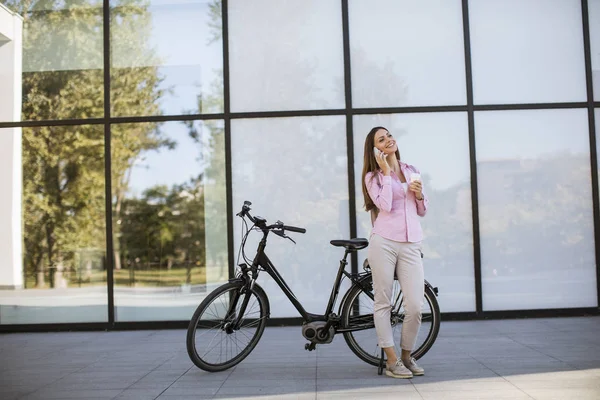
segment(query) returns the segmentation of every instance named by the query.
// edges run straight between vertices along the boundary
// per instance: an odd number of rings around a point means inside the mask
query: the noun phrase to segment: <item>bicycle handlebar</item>
[[[294,232],[303,233],[303,235],[306,231],[306,229],[305,228],[301,228],[292,226],[283,225],[283,229],[286,230],[288,230]]]
[[[281,229],[293,232],[302,233],[302,234],[306,233],[306,229],[298,227],[285,225],[279,221],[275,224],[264,227],[267,229]],[[250,207],[252,203],[248,201],[244,201],[242,209],[237,215],[241,217],[247,216],[255,225],[258,221],[257,218],[253,217],[249,212],[251,208]],[[263,224],[266,221],[262,220]]]

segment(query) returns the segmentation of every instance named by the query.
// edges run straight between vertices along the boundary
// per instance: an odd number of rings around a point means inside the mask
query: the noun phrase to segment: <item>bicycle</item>
[[[383,370],[384,352],[378,347],[373,318],[373,291],[371,271],[366,259],[363,265],[364,272],[352,274],[345,270],[348,254],[368,247],[368,239],[330,240],[333,246],[346,248],[340,264],[324,314],[313,314],[306,311],[265,253],[268,234],[272,233],[295,242],[285,232],[305,233],[306,229],[287,225],[280,221],[268,226],[265,218],[250,215],[250,202],[245,201],[241,211],[235,215],[242,218],[245,229],[239,251],[245,262],[239,264],[236,276],[214,290],[203,300],[194,313],[188,326],[186,344],[189,357],[196,366],[205,371],[216,372],[228,369],[238,364],[250,354],[261,338],[270,314],[270,306],[267,294],[256,282],[260,271],[268,272],[303,318],[302,334],[309,342],[304,346],[307,351],[315,350],[317,344],[330,344],[336,335],[341,333],[350,349],[362,360],[379,368],[379,375]],[[430,349],[437,337],[440,326],[440,312],[437,298],[438,290],[425,280],[425,295],[421,329],[413,356],[418,360]],[[402,294],[397,280],[395,280],[391,320],[397,338],[403,319],[402,306]],[[244,247],[247,238],[252,229],[264,233],[252,262],[245,255]],[[348,278],[352,283],[339,304],[338,314],[334,309],[343,277]],[[254,224],[249,230],[246,217]]]

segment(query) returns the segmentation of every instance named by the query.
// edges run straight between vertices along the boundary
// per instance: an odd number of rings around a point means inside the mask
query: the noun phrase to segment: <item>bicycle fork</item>
[[[239,330],[242,319],[248,305],[255,279],[253,278],[249,283],[246,274],[244,281],[244,285],[238,290],[236,290],[229,294],[229,306],[224,318],[226,322],[222,328],[227,334],[231,334],[235,331]],[[245,273],[248,267],[245,265],[239,265]],[[236,311],[241,300],[241,304],[237,313]]]

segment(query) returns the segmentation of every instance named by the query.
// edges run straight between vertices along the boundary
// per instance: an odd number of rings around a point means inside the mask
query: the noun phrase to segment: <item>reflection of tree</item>
[[[357,77],[368,77],[368,80],[358,80],[366,83],[361,86],[354,82],[352,95],[355,100],[352,104],[372,107],[376,106],[389,107],[398,107],[406,104],[408,97],[408,86],[404,78],[403,78],[396,73],[393,61],[389,59],[384,60],[384,62],[371,62],[362,49],[353,49],[352,54],[352,76]]]
[[[155,124],[133,124],[113,125],[112,130],[111,146],[112,154],[111,162],[113,203],[113,221],[120,221],[122,218],[122,209],[129,186],[131,173],[133,168],[145,151],[157,149],[164,147],[173,148],[176,144],[164,138],[160,134]],[[121,241],[114,241],[115,251],[115,268],[120,270],[121,266],[120,245]],[[120,224],[113,223],[113,229],[115,237],[119,237]]]
[[[186,122],[190,137],[200,144],[202,149],[199,159],[203,171],[198,177],[198,181],[203,187],[203,200],[202,218],[206,221],[209,231],[205,234],[206,244],[206,264],[216,268],[219,272],[212,276],[213,279],[227,278],[227,225],[226,221],[227,215],[226,204],[225,159],[224,130],[221,121],[204,121],[203,125],[206,129],[197,129],[198,125],[191,122]]]
[[[79,248],[94,248],[103,247],[104,228],[103,217],[104,204],[103,143],[102,130],[95,127],[85,126],[70,130],[59,128],[39,128],[25,129],[23,135],[23,208],[25,256],[24,261],[26,275],[35,275],[37,286],[44,286],[46,269],[50,266],[50,284],[52,288],[56,281],[61,281],[62,276],[54,277],[55,270],[62,274],[65,266],[74,265],[76,255],[75,250]]]
[[[37,287],[45,286],[45,273],[50,272],[50,286],[66,283],[61,279],[62,271],[77,266],[80,249],[104,249],[104,156],[103,133],[102,128],[84,125],[73,127],[46,127],[25,129],[23,135],[23,193],[25,265],[25,275],[35,275]],[[70,5],[60,1],[8,1],[9,5],[17,10],[24,18],[24,34],[23,57],[27,72],[23,74],[23,119],[81,119],[103,115],[103,81],[101,41],[103,26],[101,1]],[[113,105],[115,112],[130,115],[145,115],[155,113],[157,99],[162,93],[157,89],[159,81],[155,67],[119,70],[112,77],[113,96],[117,98]],[[141,1],[122,1],[129,6],[136,5],[134,14],[117,7],[122,3],[117,0],[111,22],[114,32],[113,43],[127,43],[130,56],[152,58],[152,52],[147,49],[149,18]],[[119,126],[113,126],[115,160],[112,171],[117,202],[121,188],[119,184],[131,162],[140,151],[159,147],[165,144],[152,125],[147,124],[125,134]]]
[[[194,180],[186,184],[173,186],[170,190],[163,186],[157,186],[146,190],[140,199],[125,199],[122,208],[123,219],[116,222],[121,226],[120,244],[123,251],[123,258],[130,269],[144,268],[148,270],[159,268],[165,265],[169,271],[175,262],[186,267],[186,283],[191,284],[191,270],[193,266],[205,266],[205,261],[203,201],[203,191],[198,181]]]

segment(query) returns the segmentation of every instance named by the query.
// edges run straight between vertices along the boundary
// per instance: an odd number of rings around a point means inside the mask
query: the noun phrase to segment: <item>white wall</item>
[[[21,208],[22,179],[21,164],[21,128],[7,128],[0,130],[0,187],[5,189],[0,192],[0,289],[8,289],[23,287],[22,259]],[[21,105],[22,87],[21,83],[22,61],[22,34],[23,26],[21,17],[17,16],[0,4],[0,94],[0,121],[19,121],[21,114]]]

